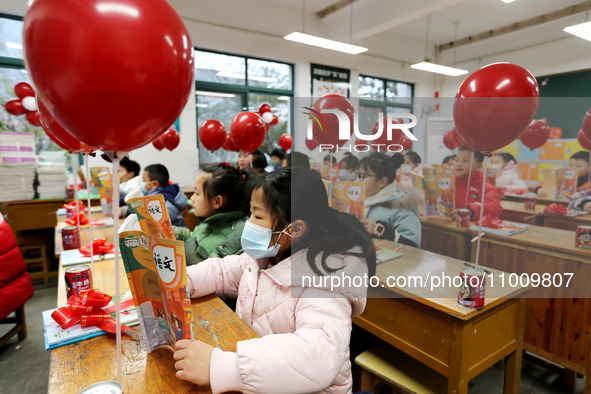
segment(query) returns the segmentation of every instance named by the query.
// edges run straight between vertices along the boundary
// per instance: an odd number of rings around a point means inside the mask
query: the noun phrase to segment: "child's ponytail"
[[[242,211],[246,214],[250,209],[250,198],[251,192],[248,186],[253,174],[253,172],[247,168],[240,168],[233,166],[225,162],[210,164],[204,167],[202,171],[212,175],[204,183],[203,187],[204,192],[208,199],[212,199],[218,195],[224,196],[224,205],[222,208],[222,212],[238,211]]]

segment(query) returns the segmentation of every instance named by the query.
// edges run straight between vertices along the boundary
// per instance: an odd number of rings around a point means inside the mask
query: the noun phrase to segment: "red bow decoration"
[[[70,328],[79,322],[82,328],[95,326],[107,332],[112,333],[116,333],[116,322],[110,314],[114,312],[116,307],[114,306],[104,309],[111,301],[112,297],[98,290],[80,290],[80,296],[73,296],[68,299],[68,307],[59,308],[52,313],[51,317],[64,329]],[[120,310],[133,305],[133,298],[120,304]],[[122,324],[121,327],[122,331],[134,329]]]
[[[565,215],[570,213],[570,209],[564,206],[560,205],[556,203],[552,203],[544,208],[544,214],[552,214]]]
[[[97,239],[95,238],[92,242],[92,249],[94,255],[103,255],[115,252],[114,251],[114,245],[107,242],[107,238],[103,238]],[[90,257],[90,243],[83,245],[79,248],[79,252],[86,257]]]
[[[72,217],[65,220],[65,224],[66,223],[73,226],[82,225],[80,226],[89,224],[89,222],[84,213],[75,214],[75,212]]]
[[[230,168],[231,165],[227,162],[221,162],[220,165],[222,168],[226,169]]]
[[[482,226],[485,227],[495,229],[500,229],[504,228],[504,226],[503,222],[500,218],[489,216],[491,215],[484,215],[482,218]]]

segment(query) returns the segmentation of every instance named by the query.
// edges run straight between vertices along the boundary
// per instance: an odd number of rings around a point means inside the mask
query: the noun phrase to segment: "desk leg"
[[[517,333],[518,331],[517,346],[514,352],[508,355],[505,360],[504,394],[517,394],[519,393],[523,348],[523,341],[525,321],[526,305],[527,299],[521,298],[519,301],[519,317],[517,322],[518,326]]]
[[[468,371],[467,364],[463,355],[467,353],[468,346],[471,346],[467,342],[468,335],[464,335],[469,331],[470,324],[463,325],[465,324],[458,322],[453,325],[450,347],[450,361],[448,379],[448,394],[468,394],[468,384],[469,380],[467,378]]]

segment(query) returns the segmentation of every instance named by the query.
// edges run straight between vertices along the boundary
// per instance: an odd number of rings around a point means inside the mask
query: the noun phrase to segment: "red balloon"
[[[253,152],[259,148],[264,141],[266,129],[265,124],[262,119],[257,113],[251,112],[242,112],[233,119],[231,126],[231,135],[233,140],[238,148],[246,152]]]
[[[109,2],[102,0],[87,0],[73,4],[71,0],[37,0],[32,2],[25,17],[23,31],[25,62],[39,96],[58,121],[73,135],[88,144],[109,151],[129,151],[147,144],[164,131],[178,118],[187,101],[193,87],[193,44],[181,19],[167,0],[120,0]]]
[[[329,94],[317,100],[313,106],[313,111],[310,112],[310,116],[319,120],[313,120],[313,137],[318,144],[330,144],[334,146],[343,146],[350,138],[353,133],[354,109],[350,102],[343,96],[335,94]],[[346,131],[347,139],[339,139],[339,122],[336,115],[327,113],[322,114],[322,110],[329,110],[339,110],[345,114],[349,120],[349,127]]]
[[[172,151],[176,148],[177,148],[180,142],[180,135],[177,131],[173,129],[168,129],[160,138],[162,142],[162,143],[168,150]]]
[[[550,129],[549,125],[545,122],[541,120],[533,120],[523,133],[520,138],[522,143],[531,150],[538,148],[545,144],[549,138],[550,134]]]
[[[451,150],[454,150],[457,146],[455,145],[450,133],[449,131],[445,133],[443,137],[443,142],[446,147]]]
[[[26,113],[26,110],[23,105],[21,99],[15,99],[9,101],[5,104],[5,108],[7,112],[13,115],[18,116],[22,115]]]
[[[410,151],[410,150],[412,147],[412,140],[405,136],[402,139],[402,141],[400,143],[405,151]]]
[[[25,82],[21,82],[16,85],[15,86],[14,90],[17,96],[21,99],[25,97],[30,96],[35,97],[35,92],[32,86],[29,84]]]
[[[580,145],[586,150],[591,151],[591,141],[587,139],[583,129],[582,130],[581,128],[577,134],[577,139]]]
[[[279,144],[283,150],[284,149],[286,151],[290,150],[292,146],[292,139],[291,135],[287,134],[284,134],[280,136],[279,140]]]
[[[537,111],[539,99],[539,90],[537,82],[531,73],[522,67],[508,63],[495,63],[484,67],[471,74],[461,85],[455,98],[453,110],[454,123],[462,140],[483,153],[488,153],[507,145],[519,137],[530,123]]]
[[[460,137],[456,128],[457,127],[453,127],[450,131],[450,134],[452,141],[456,148],[462,146],[462,142],[460,139]]]
[[[583,132],[588,140],[591,141],[591,107],[585,114],[582,125],[582,128]]]
[[[318,145],[318,144],[315,140],[311,139],[306,139],[305,141],[306,147],[309,149],[307,150],[313,151]]]
[[[26,118],[28,122],[32,125],[37,127],[41,127],[42,126],[39,115],[37,111],[30,111],[26,113]]]
[[[161,136],[152,141],[152,145],[158,150],[160,151],[164,149],[165,147],[162,141]]]
[[[199,132],[199,138],[204,147],[208,150],[212,152],[217,150],[222,147],[226,139],[226,130],[223,124],[219,121],[214,119],[210,119],[205,121],[200,127]]]
[[[378,152],[383,151],[387,148],[383,147],[378,146],[383,145],[400,144],[405,136],[400,129],[392,129],[392,138],[388,140],[388,133],[387,135],[388,125],[387,127],[388,121],[387,115],[383,117],[382,131],[381,135],[377,139],[370,141],[365,142],[375,146],[372,147]],[[379,121],[376,121],[372,130],[372,135],[376,135],[379,131]],[[397,124],[402,123],[398,120],[394,120],[391,122]]]
[[[37,100],[38,114],[40,121],[42,127],[50,139],[63,149],[77,153],[89,153],[95,151],[96,149],[80,141],[69,133],[47,110],[46,106],[39,100]]]
[[[278,122],[278,117],[275,115],[273,115],[273,119],[272,120],[269,124],[269,126],[272,126],[277,124]]]
[[[225,141],[222,146],[225,150],[234,152],[238,152],[239,148],[236,145],[230,134],[228,133],[226,136]]]
[[[258,113],[262,115],[264,113],[272,111],[270,105],[265,103],[266,104],[262,104],[258,112]]]

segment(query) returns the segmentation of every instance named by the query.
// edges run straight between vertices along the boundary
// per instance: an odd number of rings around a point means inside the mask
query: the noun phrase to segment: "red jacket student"
[[[471,220],[475,220],[480,218],[482,186],[483,177],[482,164],[484,156],[479,152],[475,152],[472,160],[472,153],[468,148],[460,147],[454,162],[455,182],[455,189],[456,209],[467,208],[471,210]],[[500,217],[503,211],[500,202],[500,195],[499,190],[486,179],[485,187],[484,208],[484,214],[494,217]],[[470,166],[471,160],[472,162],[472,175],[469,178]],[[468,202],[466,207],[466,193],[468,192]],[[470,184],[468,188],[468,177],[470,180]]]

